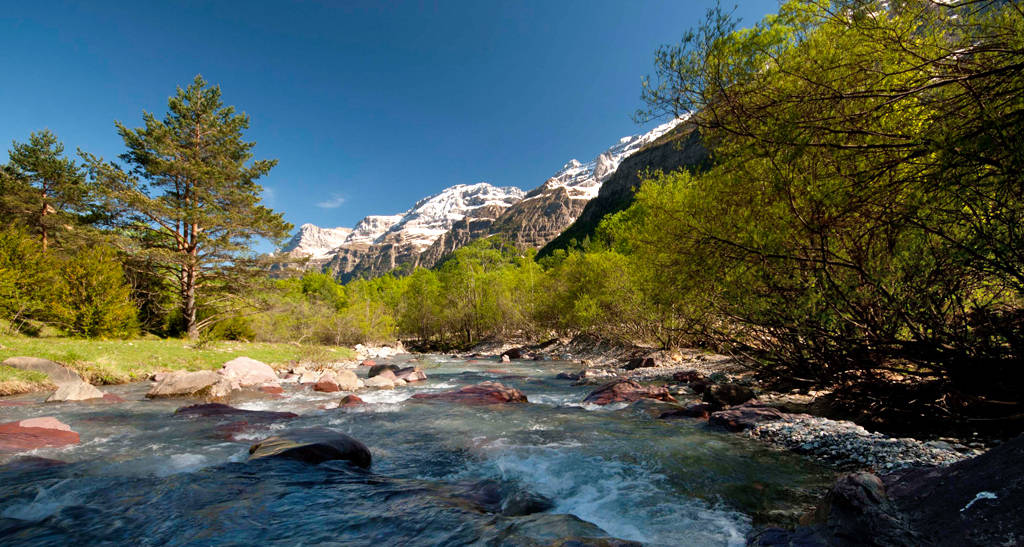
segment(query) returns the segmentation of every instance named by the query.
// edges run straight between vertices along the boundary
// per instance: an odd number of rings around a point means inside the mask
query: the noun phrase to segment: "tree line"
[[[582,334],[630,343],[711,348],[743,356],[773,374],[812,384],[895,374],[1014,401],[1024,387],[1020,366],[1024,358],[1024,138],[1024,13],[1014,1],[814,0],[784,3],[776,13],[745,29],[720,8],[710,11],[705,23],[655,54],[655,74],[644,81],[642,119],[687,115],[711,153],[711,164],[699,172],[648,173],[630,208],[603,221],[596,236],[543,259],[491,237],[458,250],[438,266],[340,285],[318,271],[287,279],[270,279],[249,247],[254,237],[281,237],[288,227],[279,215],[259,205],[258,180],[274,163],[251,161],[251,145],[240,138],[248,119],[221,105],[218,91],[199,79],[175,96],[163,121],[147,114],[140,129],[117,126],[127,148],[120,165],[82,153],[82,165],[62,163],[58,152],[36,162],[31,148],[57,151],[53,136],[39,135],[14,148],[4,174],[4,216],[18,219],[8,256],[53,255],[66,262],[94,236],[116,248],[139,328],[154,332],[338,344],[407,338],[440,348],[466,347],[487,337],[535,338]],[[32,306],[5,305],[6,318],[32,316]],[[0,282],[6,297],[33,276]],[[47,275],[71,266],[46,266]]]

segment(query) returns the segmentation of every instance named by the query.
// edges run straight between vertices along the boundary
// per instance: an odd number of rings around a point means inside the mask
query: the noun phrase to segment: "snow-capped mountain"
[[[315,259],[329,258],[331,252],[346,241],[353,232],[350,228],[341,227],[333,228],[322,228],[311,223],[307,223],[302,225],[297,233],[282,247],[281,251],[296,256],[309,257]]]
[[[460,184],[445,189],[437,194],[428,197],[421,200],[402,216],[401,220],[392,227],[380,238],[380,242],[401,242],[410,244],[422,250],[430,245],[439,237],[452,228],[453,224],[471,214],[474,210],[488,206],[508,207],[522,200],[525,195],[524,191],[516,187],[496,187],[487,183],[482,182],[470,185]]]
[[[542,192],[537,192],[537,197],[545,191],[561,188],[566,188],[570,198],[590,200],[597,196],[603,182],[615,172],[623,160],[659,138],[684,120],[679,118],[658,126],[647,133],[621,138],[618,143],[600,154],[593,160],[584,164],[573,158],[542,185]]]
[[[307,223],[282,250],[297,256],[309,256],[313,267],[321,267],[344,279],[360,276],[377,276],[404,264],[432,266],[446,254],[477,238],[498,235],[525,247],[542,247],[576,220],[586,203],[598,194],[602,185],[619,167],[623,160],[657,140],[682,122],[678,119],[659,126],[644,134],[625,137],[588,163],[571,160],[540,186],[527,193],[516,187],[497,187],[485,182],[455,185],[418,201],[408,210],[400,214],[366,216],[350,230],[344,228],[322,229]]]

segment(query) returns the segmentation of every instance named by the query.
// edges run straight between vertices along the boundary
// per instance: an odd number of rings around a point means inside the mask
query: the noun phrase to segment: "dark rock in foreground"
[[[632,402],[644,398],[654,399],[669,402],[676,402],[665,387],[644,387],[634,381],[626,379],[621,379],[603,385],[588,395],[582,402],[603,405],[619,402]]]
[[[1024,544],[1024,511],[1019,510],[1024,502],[1024,434],[979,456],[944,467],[911,469],[879,476],[865,472],[848,474],[839,479],[814,514],[812,523],[793,531],[774,529],[765,530],[750,538],[750,545],[880,545],[891,546],[936,545],[979,546]]]
[[[634,370],[638,368],[649,368],[656,367],[657,365],[654,359],[649,357],[639,357],[628,360],[623,367],[626,370]]]
[[[79,434],[71,430],[69,426],[52,417],[39,417],[0,424],[0,452],[20,452],[45,447],[54,447],[80,443]]]
[[[343,433],[325,428],[308,428],[295,430],[265,439],[251,446],[249,450],[251,460],[271,458],[291,459],[313,464],[334,460],[343,460],[365,469],[371,466],[372,458],[368,448],[361,442]]]
[[[708,419],[712,408],[708,403],[691,403],[683,408],[662,413],[659,417],[659,419],[693,418],[704,419]]]
[[[749,387],[737,384],[715,384],[707,387],[703,392],[702,397],[704,401],[719,407],[738,405],[754,398],[755,396],[753,390]]]
[[[428,400],[437,400],[470,404],[528,403],[526,396],[519,390],[505,386],[497,382],[483,382],[479,384],[464,387],[458,391],[440,393],[418,394],[412,396],[413,399]]]
[[[709,424],[725,427],[731,431],[741,431],[752,428],[757,424],[769,421],[787,420],[794,417],[806,417],[806,415],[793,415],[782,412],[776,408],[767,406],[756,401],[752,401],[724,410],[710,413]]]

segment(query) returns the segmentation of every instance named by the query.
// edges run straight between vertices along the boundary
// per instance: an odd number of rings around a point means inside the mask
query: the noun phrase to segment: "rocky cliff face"
[[[541,249],[539,256],[548,255],[556,249],[565,249],[574,240],[578,242],[592,235],[600,222],[606,216],[624,210],[633,202],[635,192],[641,182],[643,172],[660,170],[666,172],[683,168],[699,170],[706,168],[709,161],[709,153],[702,143],[699,133],[689,124],[684,123],[621,162],[617,169],[601,186],[598,195],[587,203],[573,223]]]
[[[322,268],[344,281],[359,277],[375,277],[399,267],[433,266],[446,255],[472,241],[484,237],[499,236],[523,248],[538,248],[548,243],[574,222],[590,200],[601,194],[601,188],[636,154],[652,146],[682,122],[676,119],[643,134],[623,138],[616,144],[586,164],[572,159],[540,186],[528,193],[514,187],[499,188],[486,183],[453,186],[417,202],[410,210],[398,215],[365,217],[343,239],[339,230],[333,237],[321,236],[314,225],[306,225],[282,251],[311,258],[306,267]]]

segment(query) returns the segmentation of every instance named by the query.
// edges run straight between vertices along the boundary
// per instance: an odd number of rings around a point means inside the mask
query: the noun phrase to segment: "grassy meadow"
[[[276,367],[295,362],[327,362],[354,359],[356,354],[351,348],[326,346],[304,346],[288,343],[257,343],[233,341],[216,341],[197,344],[189,340],[148,338],[127,340],[96,340],[60,337],[44,337],[0,336],[0,361],[15,356],[27,356],[44,358],[59,362],[75,370],[93,384],[117,384],[143,380],[153,373],[163,371],[216,369],[235,357],[244,356],[262,361]],[[44,374],[24,371],[0,365],[0,396],[53,388]]]

